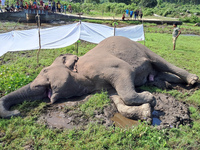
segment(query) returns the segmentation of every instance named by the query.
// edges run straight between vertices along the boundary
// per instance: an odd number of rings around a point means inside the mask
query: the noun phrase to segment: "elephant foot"
[[[187,78],[187,81],[189,85],[193,85],[194,84],[198,81],[199,77],[197,75],[193,74],[189,74]]]
[[[153,95],[149,92],[147,91],[143,91],[145,92],[138,93],[134,92],[136,93],[130,93],[132,94],[122,98],[123,101],[125,105],[132,106],[137,106],[141,105],[145,103],[147,103],[151,104],[154,100],[155,99]]]
[[[20,111],[16,110],[12,111],[8,111],[4,110],[4,111],[0,113],[0,116],[3,118],[11,118],[13,116],[19,116],[20,115]]]
[[[129,106],[125,105],[121,98],[117,95],[114,95],[110,97],[112,99],[116,106],[119,112],[124,116],[131,119],[147,120],[147,121],[151,120],[151,107],[149,103],[146,103],[139,106]]]
[[[141,93],[138,93],[139,97],[138,96],[139,100],[143,100],[145,104],[146,103],[150,103],[151,104],[154,100],[155,99],[153,95],[149,92],[147,91],[145,91]]]

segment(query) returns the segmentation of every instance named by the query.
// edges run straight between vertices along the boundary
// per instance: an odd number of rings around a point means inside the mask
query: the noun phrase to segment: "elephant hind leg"
[[[147,52],[149,57],[151,61],[151,63],[153,66],[153,68],[156,68],[156,71],[161,72],[166,72],[174,74],[181,78],[183,81],[190,85],[191,85],[195,84],[198,80],[199,79],[197,75],[189,73],[189,72],[174,65],[168,62],[164,59],[156,54],[150,51]]]
[[[155,78],[157,79],[155,80],[160,80],[169,82],[170,83],[184,83],[184,82],[181,78],[176,75],[170,73],[162,72],[158,72],[158,73]]]
[[[152,112],[150,104],[148,103],[143,104],[139,106],[129,106],[125,105],[121,98],[119,98],[121,97],[117,95],[113,95],[109,97],[112,99],[116,106],[119,112],[124,116],[131,119],[135,119],[151,121],[151,114]]]
[[[194,74],[189,74],[187,77],[188,84],[191,85],[195,84],[198,80],[199,79],[198,76],[197,76]]]

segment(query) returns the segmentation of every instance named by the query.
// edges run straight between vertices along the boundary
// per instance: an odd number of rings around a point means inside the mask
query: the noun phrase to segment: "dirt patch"
[[[154,93],[154,95],[156,99],[156,105],[154,108],[153,117],[156,118],[160,119],[160,126],[159,128],[167,127],[174,128],[172,127],[177,127],[180,125],[190,125],[191,120],[190,119],[189,113],[188,106],[186,103],[178,101],[173,97],[169,95],[165,94],[158,93]]]
[[[103,125],[107,127],[115,125],[119,127],[124,127],[129,126],[127,127],[138,125],[138,122],[131,120],[120,115],[117,110],[115,106],[112,102],[102,110],[96,110],[93,116],[89,116],[85,114],[85,113],[81,111],[79,106],[89,99],[91,96],[89,96],[71,99],[67,102],[62,101],[53,105],[50,105],[38,120],[38,122],[46,125],[51,128],[57,128],[61,129],[64,128],[68,129],[79,128],[84,128],[90,123],[97,123]],[[177,127],[180,125],[190,125],[190,121],[191,122],[188,109],[188,105],[182,102],[178,101],[173,97],[167,94],[153,93],[155,97],[157,102],[153,112],[152,113],[152,125],[158,125],[158,128],[170,128]]]
[[[48,107],[47,108],[45,113],[38,119],[38,123],[41,123],[46,125],[51,128],[57,128],[61,129],[64,128],[69,129],[78,128],[82,128],[86,127],[89,123],[93,123],[94,122],[100,124],[102,124],[108,127],[113,125],[113,121],[110,119],[117,111],[117,110],[114,104],[112,103],[104,108],[102,112],[102,110],[97,110],[95,111],[93,116],[89,116],[82,111],[80,110],[79,106],[89,99],[91,96],[90,94],[89,96],[71,99],[70,98],[68,102],[63,102],[57,103]]]

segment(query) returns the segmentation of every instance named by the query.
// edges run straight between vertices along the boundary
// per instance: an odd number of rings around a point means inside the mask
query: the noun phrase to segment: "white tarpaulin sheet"
[[[138,25],[136,26],[130,26],[121,28],[117,28],[116,27],[115,36],[123,36],[128,38],[134,41],[140,41],[144,40],[144,38],[143,25]]]
[[[83,40],[93,43],[99,44],[97,43],[99,43],[106,38],[107,38],[114,35],[114,28],[104,25],[97,24],[91,23],[82,22],[81,24],[81,28],[80,39]]]
[[[79,39],[98,44],[100,42],[106,38],[107,38],[114,35],[114,28],[103,25],[91,23],[82,22],[80,22],[72,24],[56,27],[49,28],[40,30],[41,49],[49,49],[65,47],[70,45],[74,43]],[[6,33],[0,34],[0,57],[4,54],[9,51],[14,51],[29,50],[38,49],[39,47],[39,42],[38,29],[30,29],[32,30],[13,31]],[[123,36],[128,38],[134,41],[139,41],[144,40],[144,38],[143,25],[139,25],[135,26],[131,26],[122,28],[116,28],[115,31],[115,35],[118,36]]]

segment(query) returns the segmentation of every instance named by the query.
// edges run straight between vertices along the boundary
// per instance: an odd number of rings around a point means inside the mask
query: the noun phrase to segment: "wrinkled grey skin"
[[[98,90],[114,88],[118,95],[119,101],[122,100],[122,105],[138,107],[140,112],[140,106],[148,104],[148,108],[151,105],[155,105],[154,98],[152,94],[148,92],[137,93],[134,87],[143,85],[148,82],[163,81],[173,82],[177,83],[184,82],[188,84],[193,84],[197,82],[198,78],[197,76],[175,66],[171,64],[141,44],[132,41],[123,37],[109,37],[103,41],[83,56],[79,58],[74,55],[67,54],[59,56],[50,66],[43,69],[33,82],[5,96],[0,99],[0,116],[4,118],[8,118],[12,116],[19,115],[19,110],[9,111],[9,108],[13,105],[21,103],[25,100],[36,100],[49,97],[52,104],[53,103],[60,99],[66,99],[75,96],[79,96],[91,93]],[[126,107],[121,106],[122,111]],[[141,118],[140,116],[135,118]]]

